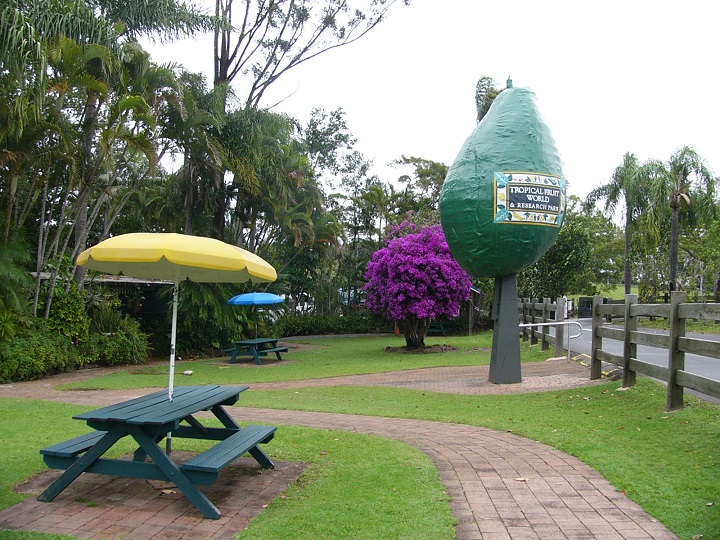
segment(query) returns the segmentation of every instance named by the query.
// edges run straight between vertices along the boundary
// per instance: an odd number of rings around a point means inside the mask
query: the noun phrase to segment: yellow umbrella
[[[275,281],[277,277],[275,269],[263,259],[250,252],[214,239],[171,233],[130,233],[110,238],[84,251],[78,256],[77,264],[93,270],[145,279],[174,281],[170,360],[169,400],[172,400],[174,381],[176,326],[179,283],[187,278],[194,282],[221,283],[243,283],[249,281],[256,283],[265,283]]]

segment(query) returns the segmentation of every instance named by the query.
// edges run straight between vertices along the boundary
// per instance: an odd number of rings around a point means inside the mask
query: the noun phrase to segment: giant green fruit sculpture
[[[441,223],[453,255],[463,268],[475,277],[501,277],[516,273],[537,261],[555,240],[561,227],[566,204],[565,187],[560,158],[549,130],[538,111],[534,93],[528,89],[509,87],[500,93],[485,116],[465,143],[445,179],[440,200]]]

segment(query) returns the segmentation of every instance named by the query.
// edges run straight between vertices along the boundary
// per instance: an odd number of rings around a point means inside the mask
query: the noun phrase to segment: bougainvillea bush
[[[461,302],[469,298],[471,283],[470,277],[453,258],[440,225],[429,226],[421,229],[415,225],[404,223],[393,230],[388,238],[386,246],[374,253],[365,275],[368,282],[364,288],[367,294],[366,305],[374,313],[383,314],[403,323],[407,348],[424,348],[424,338],[428,322],[437,316],[457,317],[460,311]]]

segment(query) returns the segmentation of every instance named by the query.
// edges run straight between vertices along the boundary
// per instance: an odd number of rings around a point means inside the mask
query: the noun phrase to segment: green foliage
[[[27,318],[10,309],[5,308],[0,303],[0,342],[9,341],[15,338],[15,336],[26,332],[28,323]]]
[[[227,300],[236,294],[237,286],[221,284],[202,284],[186,281],[180,285],[176,349],[179,354],[200,353],[223,348],[240,334],[243,327],[242,323],[246,321],[245,311],[232,306],[227,306]],[[169,327],[166,327],[167,335],[169,335]],[[172,293],[170,288],[166,293]],[[169,347],[164,350],[169,352]]]
[[[18,314],[26,314],[30,312],[27,300],[28,292],[32,287],[32,280],[28,271],[31,261],[31,253],[27,246],[20,242],[10,242],[2,247],[2,257],[0,257],[0,305]]]
[[[309,335],[358,334],[378,332],[389,332],[392,328],[392,322],[377,316],[365,315],[351,313],[346,315],[291,314],[281,316],[273,326],[272,331],[275,337],[284,337]]]
[[[569,294],[575,294],[585,291],[594,289],[594,276],[592,270],[592,252],[590,236],[582,226],[568,219],[561,230],[556,241],[541,258],[538,262],[519,273],[518,278],[518,292],[521,297],[544,298],[555,298]]]
[[[476,121],[479,123],[487,113],[494,100],[505,88],[497,88],[493,79],[487,76],[482,76],[478,81],[476,85],[476,91],[475,98],[477,114]]]
[[[115,331],[96,333],[91,334],[81,345],[79,349],[81,364],[96,364],[110,366],[114,365],[141,364],[148,362],[149,348],[148,336],[140,330],[140,322],[128,316],[120,318],[118,323],[114,327]],[[103,322],[108,323],[107,318]]]
[[[112,333],[118,330],[121,325],[123,320],[123,316],[120,310],[114,306],[104,305],[101,308],[93,312],[91,319],[91,324],[90,328],[93,333]]]
[[[81,342],[86,339],[89,333],[90,323],[90,317],[86,314],[85,303],[85,294],[73,284],[67,292],[57,288],[51,307],[50,313],[47,323],[47,328],[57,333],[68,337],[76,343]]]
[[[397,207],[398,215],[403,217],[411,213],[415,223],[431,225],[439,222],[439,199],[443,184],[448,172],[448,166],[443,163],[415,157],[402,156],[391,164],[408,168],[411,172],[403,174],[397,179],[399,183],[406,184],[406,188],[391,201]]]
[[[8,342],[0,343],[0,382],[5,383],[15,381],[35,379],[72,369],[78,364],[78,358],[76,350],[70,338],[60,334],[51,329],[41,326],[31,335],[18,337]]]

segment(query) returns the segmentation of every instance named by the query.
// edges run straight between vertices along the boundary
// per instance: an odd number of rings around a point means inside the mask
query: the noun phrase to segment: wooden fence
[[[667,382],[667,410],[675,410],[683,406],[683,393],[685,388],[720,399],[720,381],[685,372],[685,354],[690,353],[720,359],[720,342],[686,336],[686,321],[690,319],[720,321],[720,303],[687,303],[687,292],[672,292],[669,304],[637,304],[637,295],[627,295],[624,304],[603,304],[603,298],[599,296],[593,297],[591,379],[601,378],[601,363],[606,362],[623,368],[622,387],[635,385],[637,372]],[[667,367],[655,365],[637,359],[637,345],[644,345],[666,350]],[[661,333],[638,330],[638,320],[641,316],[669,319],[669,331]],[[618,356],[602,350],[603,339],[612,339],[624,342],[623,356]],[[603,324],[605,320],[610,320],[614,317],[621,317],[625,320],[623,326]]]
[[[552,302],[550,298],[545,298],[541,301],[534,301],[528,298],[519,299],[518,305],[519,319],[520,324],[563,322],[565,318],[565,298],[558,298],[556,302]],[[565,355],[563,344],[565,335],[565,326],[559,324],[555,329],[555,335],[550,335],[548,326],[520,327],[520,334],[524,342],[530,340],[532,346],[540,341],[542,350],[548,350],[551,344],[555,345],[556,357]]]

